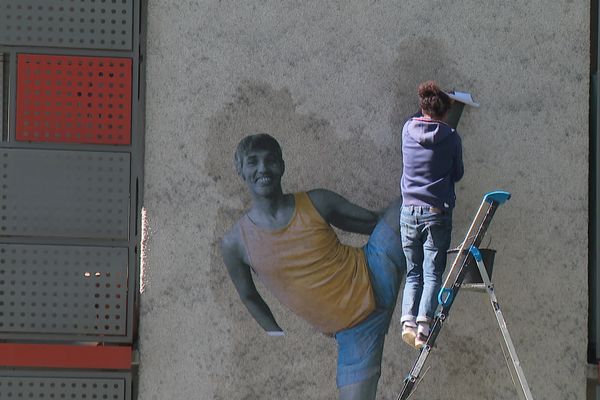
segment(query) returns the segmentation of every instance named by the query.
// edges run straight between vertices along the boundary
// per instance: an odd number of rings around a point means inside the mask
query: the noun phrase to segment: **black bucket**
[[[476,262],[472,254],[469,252],[467,265],[465,266],[466,270],[463,281],[463,284],[471,285],[484,284]],[[488,275],[491,279],[492,276],[493,266],[496,250],[483,248],[485,249],[479,249]],[[448,257],[448,259],[454,261],[460,249],[458,248],[448,250],[448,255],[454,257]]]

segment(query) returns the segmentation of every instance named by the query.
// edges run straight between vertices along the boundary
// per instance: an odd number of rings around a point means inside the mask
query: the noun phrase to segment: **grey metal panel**
[[[16,85],[16,73],[10,73],[16,71],[16,53],[10,51],[4,54],[8,57],[8,63],[5,58],[6,77],[5,82],[5,109],[7,113],[6,120],[7,130],[5,133],[5,139],[10,141],[11,135],[11,131],[14,131],[14,126],[16,118],[16,103],[15,99],[16,93],[15,89]]]
[[[597,289],[600,285],[600,275],[598,272],[598,256],[600,251],[598,248],[598,229],[600,222],[598,215],[600,208],[598,198],[598,190],[597,179],[599,166],[597,161],[598,153],[598,82],[597,74],[595,72],[591,74],[590,85],[590,186],[589,192],[590,198],[590,208],[589,212],[590,222],[590,244],[596,243],[596,245],[590,247],[588,272],[589,276],[588,280],[589,286],[588,292],[590,309],[588,320],[588,362],[594,362],[600,359],[600,331],[598,328],[598,321],[600,321],[600,297],[598,296]],[[593,352],[593,358],[589,356]]]
[[[5,104],[6,104],[4,84],[5,77],[4,68],[4,59],[5,55],[0,51],[0,141],[6,140],[6,136],[7,132],[6,127],[6,119]]]
[[[590,264],[589,269],[591,286],[589,293],[592,310],[589,317],[591,326],[590,341],[594,340],[596,360],[600,360],[600,295],[597,293],[600,288],[600,272],[599,268],[600,254],[600,186],[597,181],[600,176],[600,104],[599,95],[600,93],[597,70],[592,76],[591,83],[591,129],[590,182],[590,195],[591,199],[590,222],[591,227],[590,244]]]
[[[588,327],[589,341],[595,351],[595,360],[588,361],[600,361],[600,296],[598,292],[600,288],[600,271],[599,267],[600,255],[600,186],[597,181],[600,176],[600,94],[599,82],[600,56],[600,31],[598,27],[600,19],[600,9],[597,2],[592,2],[592,28],[595,34],[591,43],[596,46],[592,50],[592,66],[590,86],[590,186],[590,263],[588,269],[590,287],[588,291],[590,308]]]
[[[130,160],[130,153],[11,149],[0,149],[0,236],[58,237],[128,239]]]
[[[127,400],[131,399],[131,375],[127,373],[77,372],[70,371],[62,373],[47,371],[19,370],[15,371],[0,371],[0,400],[20,400],[25,399],[38,400],[59,399],[94,400]]]
[[[90,340],[103,340],[95,336],[118,335],[126,335],[128,303],[132,301],[128,296],[128,248],[80,246],[57,246],[0,244],[0,338],[5,338],[5,333],[34,333],[49,340],[48,334],[58,335],[54,339],[69,339],[69,335],[91,335]]]
[[[133,37],[133,0],[80,0],[76,1],[56,0],[0,0],[0,44],[11,45],[40,46],[122,50],[131,50]]]

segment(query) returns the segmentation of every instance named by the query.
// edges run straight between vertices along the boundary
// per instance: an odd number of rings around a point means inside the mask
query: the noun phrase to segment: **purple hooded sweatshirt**
[[[462,156],[462,146],[460,137],[456,131],[444,123],[426,118],[410,118],[403,127],[402,137],[403,173],[400,185],[403,198],[403,205],[431,206],[451,211],[455,204],[454,183],[462,178],[464,171]]]

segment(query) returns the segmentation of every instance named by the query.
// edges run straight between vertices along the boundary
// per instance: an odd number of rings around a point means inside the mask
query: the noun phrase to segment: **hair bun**
[[[431,80],[422,83],[418,86],[419,106],[423,112],[435,118],[443,118],[451,106],[451,100],[447,94],[441,89],[435,81]]]
[[[435,81],[427,81],[419,85],[418,90],[418,94],[420,98],[432,97],[441,95],[440,94],[441,90]]]

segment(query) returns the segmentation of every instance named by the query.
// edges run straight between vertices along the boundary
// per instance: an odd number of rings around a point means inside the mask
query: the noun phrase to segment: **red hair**
[[[419,105],[423,113],[437,119],[441,119],[446,115],[450,108],[452,101],[446,93],[442,90],[440,88],[435,81],[430,80],[422,83],[418,87]]]

